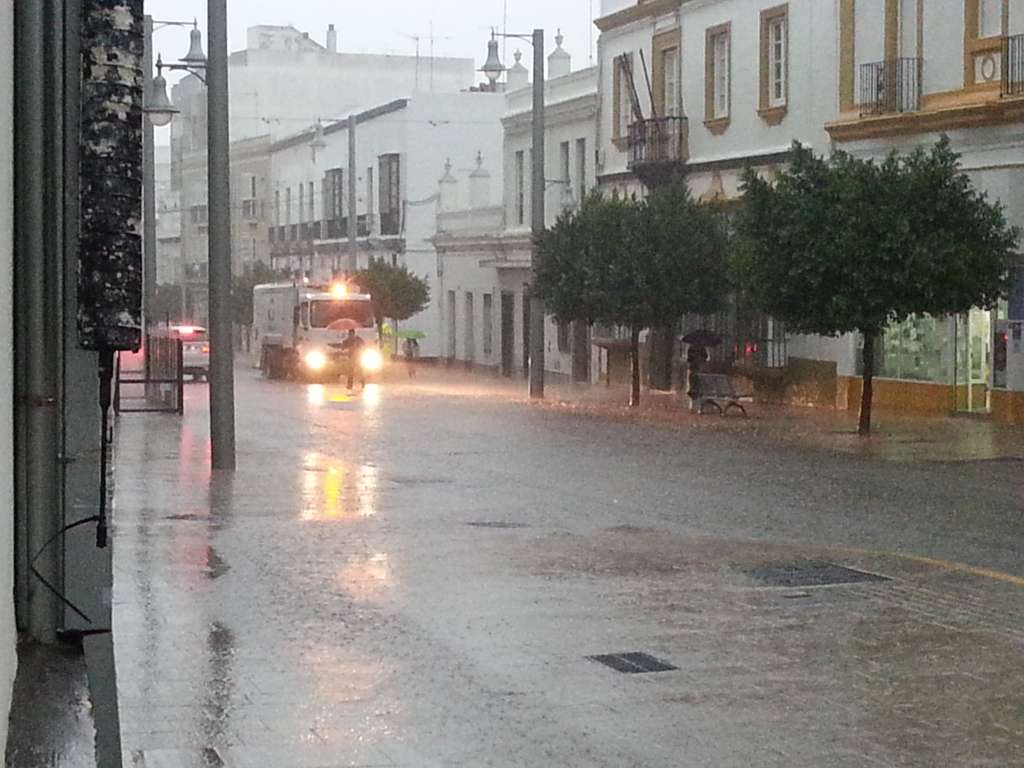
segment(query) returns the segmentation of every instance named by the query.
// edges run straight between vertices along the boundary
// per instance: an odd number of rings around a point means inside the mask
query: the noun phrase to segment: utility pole
[[[348,145],[348,206],[347,231],[349,247],[348,270],[350,276],[356,272],[358,268],[357,248],[358,226],[356,207],[357,202],[356,181],[357,177],[356,142],[356,114],[350,114],[347,123]]]
[[[145,337],[153,318],[153,308],[156,292],[157,279],[156,270],[157,266],[156,251],[157,244],[155,186],[155,151],[154,126],[150,120],[144,118],[143,123],[143,285],[143,333]],[[143,94],[145,106],[149,106],[152,98],[151,89],[153,66],[153,33],[154,29],[152,16],[146,15],[144,19],[144,68],[145,76]],[[149,357],[146,353],[147,368]]]
[[[545,230],[545,158],[544,146],[545,114],[544,37],[543,29],[534,29],[533,34],[533,51],[534,55],[533,72],[532,147],[532,160],[531,229],[535,236]],[[530,335],[529,396],[534,399],[542,399],[544,395],[545,343],[545,309],[543,300],[531,290],[530,303]]]
[[[210,359],[209,394],[212,469],[234,470],[236,465],[231,284],[232,279],[228,65],[227,54],[227,0],[208,0],[209,61],[207,68],[208,102],[208,144],[207,148],[209,193],[209,315]]]

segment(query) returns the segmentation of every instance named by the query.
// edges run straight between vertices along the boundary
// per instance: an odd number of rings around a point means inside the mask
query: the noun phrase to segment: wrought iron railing
[[[1001,91],[1003,96],[1017,96],[1024,95],[1024,35],[1016,35],[1003,38],[1002,59],[1002,87]]]
[[[686,117],[671,116],[646,119],[630,124],[628,132],[629,167],[634,167],[649,164],[678,163],[686,162],[689,158],[688,145],[688,122]]]
[[[919,111],[921,96],[921,58],[899,58],[860,65],[860,109],[862,115],[877,115]]]

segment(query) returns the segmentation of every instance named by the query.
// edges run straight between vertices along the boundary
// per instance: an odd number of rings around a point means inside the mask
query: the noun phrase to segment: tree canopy
[[[991,307],[1006,293],[1009,262],[1017,246],[1018,232],[1007,225],[1001,207],[973,188],[969,178],[959,170],[959,158],[945,138],[934,147],[905,154],[892,153],[881,162],[856,158],[840,151],[825,160],[799,144],[793,146],[791,163],[770,181],[748,168],[743,177],[744,203],[736,221],[740,242],[735,261],[739,284],[758,306],[796,331],[826,335],[860,332],[865,340],[861,432],[870,431],[871,382],[875,341],[887,325],[918,314],[943,315],[968,311],[972,306]]]
[[[414,274],[403,265],[392,265],[380,259],[371,262],[368,268],[360,271],[356,277],[356,282],[371,295],[378,327],[382,329],[384,321],[389,318],[398,321],[403,321],[422,311],[428,307],[430,302],[430,291],[428,282]]]
[[[639,403],[639,333],[644,328],[672,326],[686,313],[709,313],[721,307],[728,287],[726,255],[728,236],[722,217],[708,206],[695,202],[683,182],[654,190],[646,200],[607,198],[593,192],[576,211],[563,213],[553,226],[537,236],[534,249],[534,286],[558,320],[627,326],[631,329],[633,366],[632,403]]]

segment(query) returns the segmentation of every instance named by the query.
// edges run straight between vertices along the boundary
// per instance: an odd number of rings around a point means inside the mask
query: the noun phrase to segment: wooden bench
[[[747,418],[747,412],[740,400],[746,397],[737,390],[733,377],[723,374],[695,373],[698,391],[698,395],[695,399],[698,407],[698,412],[702,414],[707,412],[708,407],[715,409],[720,415],[724,415],[732,408],[736,408]]]

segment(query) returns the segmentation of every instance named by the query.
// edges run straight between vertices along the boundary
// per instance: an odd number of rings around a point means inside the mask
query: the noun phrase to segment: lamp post
[[[157,76],[151,84],[151,99],[146,110],[153,125],[167,125],[178,111],[167,97],[163,69],[187,71],[207,84],[208,118],[207,158],[208,162],[209,266],[208,270],[210,361],[209,388],[211,463],[213,469],[233,470],[236,466],[232,324],[231,320],[230,161],[228,97],[227,22],[226,0],[207,0],[208,26],[210,41],[210,61],[202,54],[201,35],[194,21],[189,53],[176,64],[165,64],[157,58]],[[174,22],[153,22],[153,24],[180,25]]]
[[[545,230],[545,165],[544,142],[545,107],[544,88],[544,29],[534,29],[532,35],[492,32],[492,37],[488,44],[488,56],[482,70],[495,90],[498,79],[505,68],[499,60],[497,37],[521,39],[532,44],[534,56],[533,64],[532,151],[531,188],[531,230],[535,236]],[[529,393],[531,398],[540,399],[544,398],[545,336],[545,310],[543,300],[531,292],[530,298],[529,359]]]

